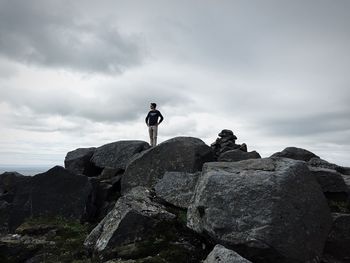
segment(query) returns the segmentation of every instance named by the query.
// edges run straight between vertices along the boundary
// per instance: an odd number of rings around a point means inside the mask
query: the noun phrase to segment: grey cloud
[[[149,108],[149,102],[156,102],[161,107],[174,107],[179,106],[184,107],[191,103],[191,99],[174,90],[165,90],[163,87],[153,83],[154,84],[130,87],[128,86],[120,87],[110,84],[96,88],[96,95],[93,97],[86,97],[72,89],[53,90],[47,89],[42,90],[38,89],[24,89],[16,87],[8,87],[5,89],[0,89],[0,101],[7,103],[14,108],[22,109],[25,113],[27,111],[44,116],[63,116],[84,118],[96,122],[132,122],[142,116],[145,117]],[[23,127],[30,125],[37,125],[37,122],[32,123],[24,120]],[[23,115],[23,112],[18,114]]]
[[[338,133],[342,132],[345,134],[350,131],[350,123],[349,119],[350,113],[350,109],[346,112],[322,113],[312,115],[308,115],[306,112],[305,116],[293,116],[293,112],[290,113],[290,115],[283,118],[274,119],[268,116],[265,120],[259,122],[259,128],[273,135],[286,136],[319,136],[323,135],[323,136],[328,142],[336,140],[339,140],[339,135],[332,138],[332,133]],[[350,143],[345,141],[344,141],[344,143]]]
[[[0,54],[10,59],[28,64],[33,64],[41,66],[67,69],[92,73],[96,72],[110,74],[119,73],[130,67],[138,65],[142,62],[144,54],[140,45],[141,39],[137,36],[128,36],[122,35],[116,26],[110,21],[101,19],[97,21],[85,19],[74,6],[67,1],[14,1],[0,0]]]

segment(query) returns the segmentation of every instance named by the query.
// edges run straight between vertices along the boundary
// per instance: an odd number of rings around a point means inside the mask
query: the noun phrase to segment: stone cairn
[[[247,145],[244,143],[240,145],[241,144],[236,144],[237,137],[234,134],[231,130],[225,129],[218,134],[219,138],[217,138],[215,142],[211,144],[211,148],[212,148],[217,159],[222,153],[232,150],[236,150],[238,149],[242,151],[247,152]]]

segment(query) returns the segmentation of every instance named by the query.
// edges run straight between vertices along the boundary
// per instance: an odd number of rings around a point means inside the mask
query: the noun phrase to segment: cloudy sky
[[[99,146],[110,142],[127,139],[149,140],[144,118],[148,111],[150,102],[157,102],[165,119],[159,130],[159,142],[177,136],[192,136],[200,138],[208,144],[213,143],[221,129],[232,129],[238,138],[237,143],[246,143],[249,150],[257,150],[264,158],[289,146],[304,147],[326,160],[350,167],[350,1],[346,0],[197,0],[156,1],[78,0],[0,0],[0,165],[62,165],[66,152],[81,147]]]

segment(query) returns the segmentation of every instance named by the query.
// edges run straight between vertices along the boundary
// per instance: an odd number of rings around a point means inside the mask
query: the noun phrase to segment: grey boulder
[[[287,147],[281,152],[274,153],[271,157],[281,157],[288,158],[296,160],[308,161],[312,158],[319,158],[318,156],[311,152],[307,150],[301,148],[293,147]]]
[[[86,239],[84,243],[85,247],[97,254],[103,257],[107,257],[116,253],[117,253],[119,247],[134,243],[145,239],[156,231],[157,226],[165,221],[173,220],[176,216],[166,211],[163,206],[152,201],[152,196],[150,191],[143,187],[135,187],[124,196],[118,199],[113,210],[109,212],[107,216],[96,226]]]
[[[166,141],[139,154],[127,167],[122,179],[121,189],[123,194],[124,193],[136,186],[144,186],[152,188],[164,175],[165,171],[173,171],[193,173],[202,170],[203,163],[213,161],[214,156],[211,148],[208,146],[200,139],[191,137],[177,137]]]
[[[108,167],[116,169],[120,169],[125,170],[126,167],[131,158],[136,154],[148,149],[150,147],[148,143],[143,141],[133,140],[127,140],[123,141],[119,141],[107,144],[97,148],[92,156],[91,161],[94,165],[101,168]]]
[[[331,217],[327,202],[318,183],[304,162],[297,161],[285,158],[265,158],[263,159],[255,159],[238,162],[226,162],[208,163],[204,165],[202,174],[198,180],[192,202],[187,212],[187,226],[197,232],[208,235],[219,243],[232,248],[246,258],[254,262],[303,262],[320,258],[331,224]]]
[[[218,156],[218,161],[229,162],[233,162],[251,159],[257,159],[261,158],[260,154],[259,153],[255,151],[247,152],[237,149],[233,150],[227,151]]]
[[[213,250],[203,262],[204,263],[250,263],[252,262],[244,258],[234,251],[226,248],[224,246],[220,245],[216,245]]]
[[[74,173],[87,175],[94,174],[92,170],[94,170],[94,168],[90,162],[90,160],[96,148],[94,147],[90,147],[92,148],[79,148],[75,150],[68,152],[65,158],[64,163],[66,169]]]
[[[157,196],[167,202],[175,206],[182,208],[187,209],[190,204],[191,199],[193,195],[194,189],[198,179],[200,172],[193,173],[179,172],[166,172],[163,178],[159,180],[159,181],[155,186],[155,192]]]

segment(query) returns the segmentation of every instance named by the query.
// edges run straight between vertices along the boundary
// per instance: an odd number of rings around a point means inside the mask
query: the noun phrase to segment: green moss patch
[[[41,258],[47,262],[90,262],[86,253],[83,243],[93,226],[86,224],[82,224],[76,220],[71,220],[60,217],[42,217],[38,218],[32,218],[25,221],[22,225],[17,228],[16,232],[22,235],[39,236],[46,239],[51,244],[46,246],[36,253],[37,257]]]

